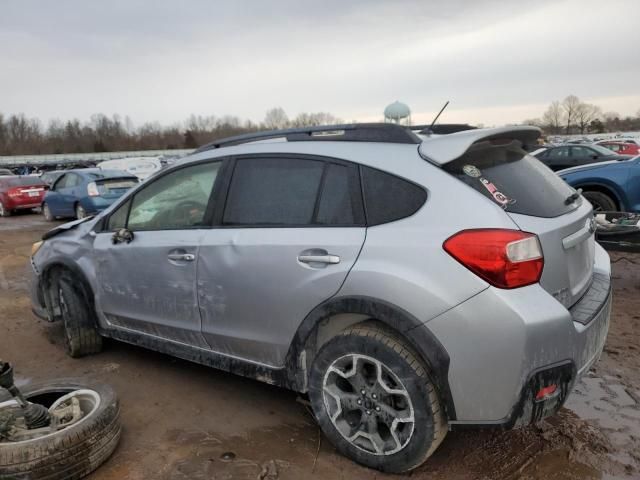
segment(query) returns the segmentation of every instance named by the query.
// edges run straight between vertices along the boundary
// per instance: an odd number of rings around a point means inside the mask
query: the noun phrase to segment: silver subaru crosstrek
[[[535,127],[467,129],[447,134],[387,124],[357,124],[257,133],[213,142],[136,187],[102,214],[53,228],[32,248],[34,311],[52,321],[63,321],[69,355],[80,356],[100,351],[102,337],[113,338],[308,394],[320,427],[340,452],[365,465],[389,472],[408,471],[425,461],[451,429],[494,426],[510,428],[534,422],[559,410],[576,382],[600,356],[607,335],[611,301],[609,256],[595,243],[592,205],[526,151],[541,134]]]

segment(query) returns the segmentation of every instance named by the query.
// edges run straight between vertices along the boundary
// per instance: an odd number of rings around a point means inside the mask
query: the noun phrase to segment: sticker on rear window
[[[492,196],[494,200],[498,203],[504,208],[511,204],[515,204],[515,200],[508,197],[498,190],[494,184],[484,177],[480,177],[479,179],[482,184],[489,192]]]
[[[468,176],[473,178],[477,178],[481,177],[482,174],[480,170],[476,166],[468,164],[463,166],[463,172]]]

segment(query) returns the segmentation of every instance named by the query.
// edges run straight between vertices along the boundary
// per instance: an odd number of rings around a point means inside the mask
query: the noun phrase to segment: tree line
[[[291,119],[282,108],[276,107],[267,111],[263,121],[257,123],[234,116],[210,116],[192,115],[184,122],[163,127],[159,122],[146,123],[136,128],[128,117],[114,115],[94,114],[85,122],[75,119],[65,121],[58,119],[50,120],[45,126],[39,119],[27,117],[23,114],[0,115],[0,155],[80,153],[139,150],[194,148],[220,138],[263,130],[324,125],[342,123],[340,119],[327,112],[301,113]]]
[[[562,101],[554,100],[540,118],[524,120],[523,124],[531,124],[539,126],[548,134],[575,134],[598,133],[609,133],[629,131],[640,131],[640,110],[633,116],[622,116],[616,112],[605,112],[598,106],[584,102],[574,95],[569,95]]]

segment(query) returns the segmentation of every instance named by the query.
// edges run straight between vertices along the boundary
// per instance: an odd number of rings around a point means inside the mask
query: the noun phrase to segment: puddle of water
[[[621,384],[616,377],[606,376],[602,378],[590,375],[583,378],[568,399],[566,408],[574,412],[579,418],[597,426],[604,431],[611,445],[607,455],[613,462],[622,466],[627,474],[640,472],[640,404],[632,390]]]

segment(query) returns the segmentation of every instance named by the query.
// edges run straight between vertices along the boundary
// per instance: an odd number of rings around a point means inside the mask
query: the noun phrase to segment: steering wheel
[[[178,225],[196,225],[202,221],[206,209],[206,205],[195,201],[188,200],[179,203],[174,206],[171,212],[172,222]]]

